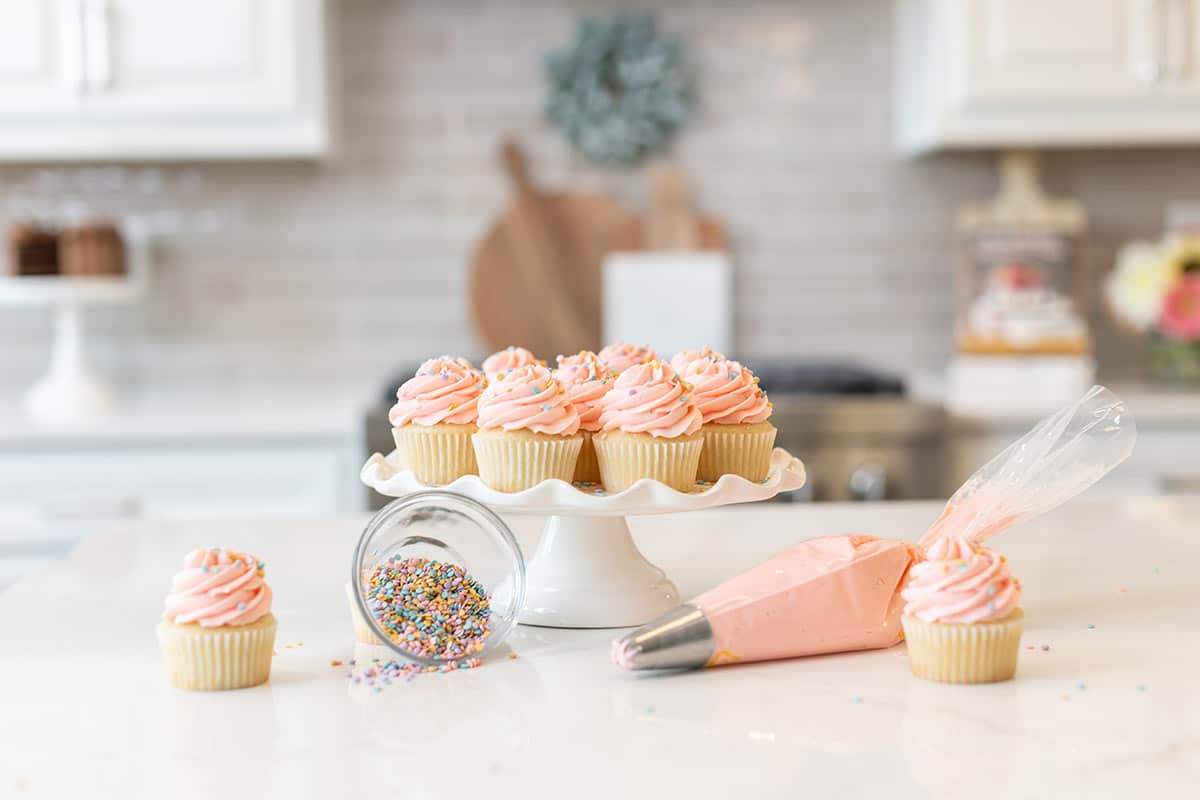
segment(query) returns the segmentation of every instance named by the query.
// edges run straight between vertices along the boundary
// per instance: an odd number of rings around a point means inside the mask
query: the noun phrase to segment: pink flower
[[[1159,330],[1169,338],[1182,341],[1200,340],[1200,274],[1186,274],[1168,292],[1164,300],[1162,311],[1158,323]]]

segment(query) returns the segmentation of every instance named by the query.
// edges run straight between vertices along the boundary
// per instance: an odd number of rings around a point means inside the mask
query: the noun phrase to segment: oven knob
[[[881,465],[870,463],[859,465],[852,471],[848,479],[847,488],[851,499],[857,501],[879,501],[885,499],[887,494],[887,478],[885,470]]]

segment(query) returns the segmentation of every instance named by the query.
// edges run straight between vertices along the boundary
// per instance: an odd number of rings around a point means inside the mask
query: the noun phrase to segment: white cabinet
[[[941,148],[1167,144],[1200,142],[1200,0],[896,0],[896,118],[898,146],[911,152]]]
[[[319,156],[328,149],[324,0],[205,0],[201,2],[165,2],[161,0],[0,0],[0,159],[15,160],[254,158]]]

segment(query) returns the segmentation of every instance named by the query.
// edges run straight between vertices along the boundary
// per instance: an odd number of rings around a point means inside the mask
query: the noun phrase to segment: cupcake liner
[[[204,628],[194,623],[183,625],[160,621],[157,631],[169,682],[176,688],[203,691],[227,690],[252,687],[267,682],[270,673],[277,623],[273,613],[247,625]]]
[[[599,466],[593,441],[593,432],[581,431],[583,441],[575,468],[573,481],[597,484],[601,482]]]
[[[392,430],[401,464],[414,473],[418,480],[427,485],[442,485],[450,483],[464,475],[477,474],[476,460],[470,437],[478,430],[475,425],[438,424],[430,426],[408,424]]]
[[[913,675],[932,681],[964,684],[997,682],[1011,679],[1015,675],[1024,615],[1020,608],[1003,619],[992,622],[966,623],[929,623],[908,615],[901,617]]]
[[[621,431],[606,431],[593,437],[604,489],[611,493],[623,491],[640,479],[647,478],[659,481],[679,491],[693,491],[696,485],[697,468],[703,444],[702,433],[674,438],[658,438],[646,433],[629,433]]]
[[[350,610],[355,639],[359,642],[372,645],[381,645],[385,644],[375,634],[368,621],[361,614],[355,597],[354,588],[350,583],[346,583],[345,588]]]
[[[490,487],[499,491],[514,492],[525,490],[549,479],[572,480],[583,439],[579,434],[570,437],[554,436],[525,431],[507,431],[491,429],[480,431],[472,436],[481,480]]]
[[[709,423],[702,426],[704,444],[700,454],[697,476],[700,480],[715,482],[724,474],[738,475],[750,481],[759,482],[767,478],[770,468],[771,455],[777,431],[769,422],[730,425]]]

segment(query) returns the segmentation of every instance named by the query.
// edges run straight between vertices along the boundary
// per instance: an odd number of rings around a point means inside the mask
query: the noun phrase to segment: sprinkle
[[[1041,649],[1043,652],[1047,652],[1051,650],[1050,645],[1046,644],[1041,645]]]
[[[1087,629],[1089,630],[1093,630],[1095,629],[1095,625],[1091,623],[1087,623]]]
[[[331,667],[337,667],[343,665],[343,661],[336,659],[332,659],[329,663]]]
[[[547,412],[551,410],[552,406],[549,404],[544,404],[540,407],[543,412]]]
[[[536,386],[531,387],[531,392],[534,394],[538,394],[542,391],[541,387],[534,385]]]
[[[1080,682],[1076,684],[1076,688],[1080,691],[1086,691],[1087,687],[1085,683],[1081,682]]]
[[[237,610],[240,611],[245,611],[246,609],[246,603],[244,602],[239,602],[237,605]]]
[[[203,573],[207,573],[211,570],[210,569],[208,565],[203,565],[201,568]]]
[[[1154,567],[1152,570],[1152,574],[1159,575],[1160,571],[1159,567]]]
[[[1035,646],[1033,645],[1028,645],[1027,644],[1026,649],[1031,651],[1035,649]]]
[[[850,698],[850,704],[860,704],[863,702],[863,698],[860,696],[854,696]]]
[[[509,660],[514,660],[518,658],[518,654],[514,652],[510,652],[507,656]]]
[[[632,388],[628,390],[628,394],[631,396],[635,395],[637,390],[633,388]]]
[[[1147,691],[1147,686],[1144,684],[1139,683],[1136,687],[1136,690],[1143,693]]]
[[[989,585],[987,589],[987,593],[989,596],[993,596],[997,593],[997,589],[995,585]]]

